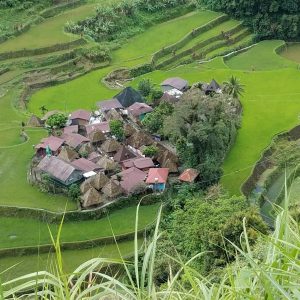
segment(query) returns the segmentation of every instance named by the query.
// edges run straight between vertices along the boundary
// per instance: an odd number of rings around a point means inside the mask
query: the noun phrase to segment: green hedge
[[[107,213],[110,213],[116,210],[133,205],[137,205],[140,200],[141,196],[132,196],[130,197],[126,197],[120,198],[116,201],[105,207],[102,207],[90,210],[75,211],[71,211],[64,213],[56,213],[41,209],[36,209],[15,207],[5,206],[0,206],[0,216],[5,217],[16,217],[29,218],[36,219],[43,222],[52,223],[60,223],[64,214],[64,221],[67,222],[75,221],[96,220],[106,217]],[[148,205],[156,203],[164,200],[164,195],[158,195],[150,194],[145,196],[141,204],[142,205]]]
[[[66,43],[62,43],[46,47],[33,49],[27,49],[15,51],[0,53],[0,61],[8,59],[24,57],[38,55],[45,54],[58,51],[70,49],[68,48],[73,47],[84,45],[88,42],[84,41],[86,40],[81,38],[71,42]]]
[[[155,63],[154,64],[161,58],[168,54],[172,53],[173,50],[177,50],[183,47],[190,41],[204,32],[209,30],[218,25],[229,19],[228,15],[223,15],[219,17],[202,26],[197,28],[189,33],[179,41],[165,48],[160,50],[152,55],[152,63]]]
[[[43,18],[49,18],[54,16],[68,9],[70,9],[75,8],[87,2],[86,0],[75,0],[62,4],[43,10],[40,14]]]
[[[146,64],[130,69],[130,76],[134,78],[145,74],[154,71],[154,68],[152,64]]]

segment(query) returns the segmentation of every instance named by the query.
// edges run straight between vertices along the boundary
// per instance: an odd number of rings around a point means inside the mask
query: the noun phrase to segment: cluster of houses
[[[134,194],[138,194],[150,190],[157,192],[161,192],[165,190],[170,176],[177,178],[183,182],[194,182],[199,174],[195,169],[184,170],[178,178],[180,168],[178,158],[172,149],[167,146],[156,137],[142,130],[141,122],[147,113],[151,113],[153,108],[145,103],[144,99],[139,92],[127,86],[124,90],[111,99],[97,102],[97,110],[93,112],[80,109],[71,113],[65,126],[60,134],[54,134],[41,140],[35,147],[34,165],[31,169],[31,176],[37,181],[41,181],[45,173],[56,185],[67,188],[74,184],[79,184],[81,193],[81,206],[85,208],[102,205],[119,197]],[[166,80],[161,84],[164,94],[161,101],[178,101],[183,93],[189,88],[188,82],[180,78],[171,78]],[[110,120],[121,120],[124,125],[124,140],[120,141],[110,133]],[[37,116],[32,116],[29,122],[30,125],[43,125],[53,115],[59,111],[48,111],[41,120]],[[154,157],[146,157],[143,153],[147,146],[154,146],[158,151]],[[221,88],[215,81],[204,87],[208,90]]]

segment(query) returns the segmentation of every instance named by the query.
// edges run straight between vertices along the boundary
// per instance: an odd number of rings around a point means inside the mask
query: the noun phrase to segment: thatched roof
[[[35,115],[33,114],[30,118],[27,123],[28,126],[36,127],[40,127],[43,126],[43,123],[41,119]]]
[[[81,198],[82,206],[86,208],[92,206],[100,204],[104,202],[103,198],[92,186]]]
[[[171,173],[175,173],[178,172],[178,163],[179,161],[177,155],[171,151],[161,144],[160,143],[156,143],[156,145],[159,149],[159,154],[158,152],[157,160],[161,165],[161,167],[165,168],[169,168],[169,172]]]
[[[93,187],[91,184],[91,180],[90,178],[86,180],[80,185],[80,190],[82,195],[86,193],[89,189]]]
[[[96,175],[90,178],[90,183],[95,189],[100,190],[104,187],[109,180],[109,178],[104,174],[100,172]]]
[[[126,137],[130,137],[132,135],[137,131],[131,124],[127,123],[124,125],[124,133]]]
[[[120,184],[116,181],[112,179],[103,187],[102,191],[106,196],[110,198],[114,198],[122,194],[123,192],[123,190]]]
[[[151,136],[142,131],[138,131],[136,132],[126,140],[127,144],[130,145],[135,148],[139,148],[144,145],[148,146],[154,143],[154,141]]]
[[[80,147],[79,152],[79,153],[83,153],[85,152],[89,154],[91,154],[94,150],[92,146],[91,147],[90,143],[85,143],[87,144],[84,144]]]
[[[92,143],[97,143],[102,142],[106,140],[105,134],[101,131],[99,130],[95,130],[91,132],[88,135],[88,137]]]
[[[173,161],[170,159],[166,159],[161,165],[162,168],[168,168],[170,173],[177,173],[178,171],[178,167],[177,163]]]
[[[74,150],[68,147],[64,146],[63,146],[61,151],[58,156],[59,158],[65,160],[63,161],[71,162],[76,159],[80,157],[79,156],[78,153]]]
[[[125,160],[131,159],[137,157],[137,155],[131,150],[127,147],[123,145],[122,145],[120,149],[118,151],[114,156],[114,160],[118,162],[121,162]]]
[[[106,120],[110,121],[111,120],[119,120],[123,121],[123,118],[119,112],[114,109],[112,109],[110,110],[105,113],[105,116]]]
[[[117,152],[120,149],[121,145],[120,143],[113,139],[107,139],[101,146],[101,150],[107,153]]]
[[[97,163],[100,167],[101,168],[107,171],[112,171],[116,169],[117,165],[117,163],[116,163],[112,160],[105,156],[103,156]]]

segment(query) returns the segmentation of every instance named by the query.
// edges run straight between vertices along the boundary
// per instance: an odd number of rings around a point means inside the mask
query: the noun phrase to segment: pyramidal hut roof
[[[105,134],[100,130],[96,130],[98,129],[94,130],[88,134],[88,137],[92,143],[96,143],[105,141],[106,139]]]
[[[118,162],[121,162],[125,160],[126,160],[137,157],[136,156],[136,154],[127,147],[123,145],[114,156],[114,160]]]
[[[90,188],[92,188],[91,182],[91,178],[88,179],[83,182],[82,183],[80,186],[80,190],[82,195],[86,193]]]
[[[81,197],[82,206],[86,208],[91,206],[98,205],[104,202],[103,198],[101,196],[97,191],[97,190],[92,187],[91,188],[87,190],[85,194],[82,196]]]
[[[33,114],[30,118],[27,123],[28,126],[37,127],[41,127],[43,124],[42,120],[37,116]]]
[[[86,143],[82,145],[79,150],[79,153],[81,153],[85,152],[89,154],[93,152],[94,150],[92,146],[91,147],[90,143]]]
[[[154,143],[154,141],[151,136],[142,131],[136,131],[134,134],[127,139],[127,144],[130,145],[135,148],[139,148],[144,145],[146,146],[150,145]]]
[[[103,156],[97,163],[100,167],[100,168],[105,170],[107,171],[111,171],[116,169],[117,165],[114,161],[105,156]]]
[[[71,162],[79,157],[78,153],[70,148],[65,146],[63,146],[62,149],[57,157],[65,161],[70,162]]]
[[[109,178],[104,174],[100,172],[96,175],[90,178],[90,184],[97,190],[101,190],[106,184],[109,180]]]
[[[198,177],[199,173],[200,172],[196,169],[190,168],[188,169],[187,169],[179,176],[179,180],[186,182],[194,182],[197,177]]]
[[[137,131],[130,123],[126,123],[124,126],[124,133],[126,137],[130,137],[132,135]]]
[[[120,184],[115,181],[116,180],[110,179],[107,183],[103,188],[102,191],[106,196],[110,198],[114,198],[117,197],[123,193],[123,190]]]
[[[120,102],[122,106],[126,108],[130,106],[136,102],[139,102],[144,103],[144,100],[141,94],[137,91],[131,87],[126,87],[126,88],[114,97],[115,98]]]
[[[107,139],[101,146],[101,150],[102,150],[107,153],[116,152],[120,149],[121,145],[120,143],[113,139]]]

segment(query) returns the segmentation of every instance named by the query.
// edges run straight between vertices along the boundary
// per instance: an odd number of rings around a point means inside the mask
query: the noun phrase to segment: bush
[[[138,91],[145,97],[149,96],[151,92],[153,84],[152,83],[150,80],[151,79],[142,79],[138,84]]]
[[[110,130],[112,135],[114,135],[118,140],[122,140],[124,137],[124,133],[123,122],[119,120],[111,120],[109,123]]]
[[[159,150],[158,147],[151,145],[146,147],[145,147],[143,151],[143,154],[147,157],[153,157],[157,155]]]
[[[63,128],[65,126],[67,119],[67,118],[64,114],[58,113],[60,114],[55,114],[49,117],[46,123],[49,127],[54,129]]]
[[[68,194],[68,198],[69,196],[72,200],[77,201],[79,198],[81,194],[80,188],[78,184],[73,184],[69,187]]]

